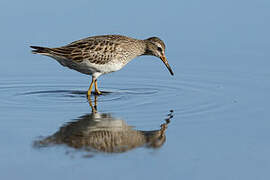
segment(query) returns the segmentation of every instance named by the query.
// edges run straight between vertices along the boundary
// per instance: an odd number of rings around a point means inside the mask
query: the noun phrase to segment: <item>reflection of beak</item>
[[[166,66],[169,71],[171,75],[175,75],[174,74],[169,64],[168,63],[168,62],[165,56],[163,56],[160,58]]]

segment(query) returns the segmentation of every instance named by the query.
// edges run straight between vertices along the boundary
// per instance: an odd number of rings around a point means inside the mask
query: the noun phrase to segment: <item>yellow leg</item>
[[[91,94],[92,87],[94,82],[94,79],[92,77],[92,81],[87,92],[87,93],[88,98]]]
[[[98,89],[97,83],[97,79],[94,80],[95,84],[95,92],[97,95],[101,95],[102,94]]]

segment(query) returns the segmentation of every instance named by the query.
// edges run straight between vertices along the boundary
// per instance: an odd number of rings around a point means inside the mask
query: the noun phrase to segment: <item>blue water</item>
[[[269,179],[270,159],[269,155],[270,121],[269,102],[270,80],[269,61],[270,33],[270,1],[263,0],[253,1],[249,0],[225,1],[148,1],[104,1],[94,2],[81,0],[72,2],[60,1],[0,1],[1,38],[0,95],[1,146],[0,151],[0,179],[121,179],[206,179],[210,180],[253,179]],[[165,41],[167,58],[176,76],[171,76],[159,58],[144,56],[137,58],[120,71],[99,78],[100,91],[110,92],[96,98],[96,111],[93,111],[85,95],[91,79],[87,76],[60,66],[57,62],[47,57],[31,54],[29,45],[57,47],[84,37],[102,34],[121,34],[141,39],[156,35]],[[127,136],[134,132],[149,138],[151,134],[162,132],[162,138],[158,138],[159,147],[154,148],[151,143],[142,141],[130,148],[127,144],[123,153],[117,147],[111,154],[92,146],[85,148],[70,145],[73,135],[79,133],[78,140],[90,138],[88,132],[101,130],[125,132]],[[49,137],[53,137],[66,127],[70,128],[70,133],[55,141],[44,141]],[[93,107],[95,97],[90,98]]]

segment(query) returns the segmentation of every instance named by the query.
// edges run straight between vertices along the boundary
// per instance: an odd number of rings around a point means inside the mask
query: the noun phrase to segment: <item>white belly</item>
[[[60,64],[69,68],[80,72],[84,74],[91,75],[96,74],[96,76],[101,76],[99,75],[104,74],[120,70],[126,64],[120,63],[115,62],[117,61],[112,61],[106,64],[97,64],[91,63],[87,60],[80,62],[81,63],[74,62],[70,60],[60,59],[56,59]]]

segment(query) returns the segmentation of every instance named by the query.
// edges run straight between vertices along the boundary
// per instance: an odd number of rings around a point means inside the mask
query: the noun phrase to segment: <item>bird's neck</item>
[[[152,52],[149,47],[151,46],[151,43],[147,40],[143,40],[143,48],[141,56],[142,55],[152,55]]]

